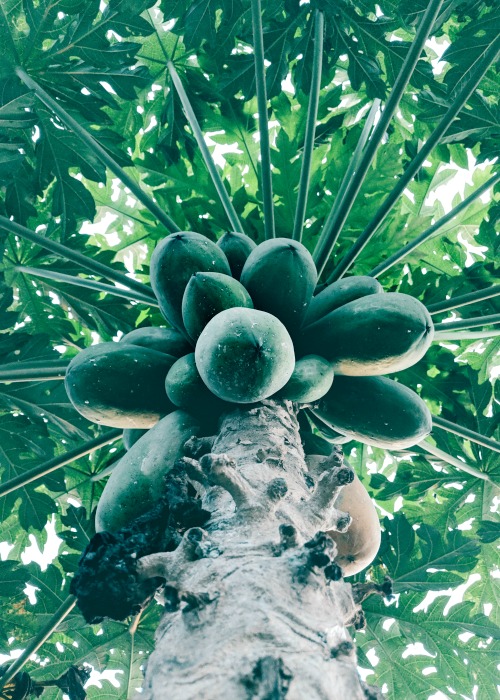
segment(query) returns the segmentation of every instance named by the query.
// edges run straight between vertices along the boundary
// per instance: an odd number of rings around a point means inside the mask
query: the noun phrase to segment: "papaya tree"
[[[0,0],[0,470],[0,640],[2,697],[130,698],[221,699],[494,698],[498,631],[496,602],[499,456],[497,397],[500,285],[498,281],[499,6],[491,0],[361,1],[153,0]]]

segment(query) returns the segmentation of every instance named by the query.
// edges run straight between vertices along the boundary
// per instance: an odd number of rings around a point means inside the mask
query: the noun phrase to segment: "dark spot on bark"
[[[363,611],[361,609],[356,612],[356,613],[352,621],[353,626],[356,630],[360,630],[365,629],[366,625],[366,619]]]
[[[338,531],[342,531],[346,529],[349,525],[351,522],[351,516],[347,514],[346,516],[342,516],[338,518],[337,523],[337,525]],[[354,561],[354,559],[351,560]]]
[[[305,474],[304,477],[306,485],[309,490],[313,490],[315,485],[315,481],[314,480],[309,474]]]
[[[330,651],[331,658],[337,658],[341,656],[348,656],[354,652],[355,648],[354,644],[351,642],[346,640],[341,642],[335,647],[333,647]]]
[[[258,660],[250,674],[241,680],[247,691],[248,700],[283,700],[287,695],[291,681],[293,677],[290,671],[284,664],[281,658],[275,658],[270,656],[266,656]]]
[[[340,485],[346,485],[352,483],[354,480],[354,472],[350,467],[344,467],[338,470],[337,476],[337,480]]]
[[[166,585],[163,590],[164,608],[166,612],[175,612],[179,609],[180,605],[180,600],[178,592],[176,588],[172,586]]]
[[[200,610],[206,607],[216,599],[212,598],[209,593],[202,593],[196,594],[188,592],[182,592],[180,595],[180,600],[185,604],[182,608],[183,615],[195,610]]]
[[[316,533],[313,539],[310,540],[304,544],[304,547],[310,549],[318,549],[331,551],[333,548],[333,540],[326,532],[320,531]]]
[[[314,565],[319,568],[323,568],[327,566],[330,562],[330,558],[327,554],[313,550],[310,554],[308,558],[308,564],[311,569]]]
[[[272,501],[278,501],[284,497],[287,493],[288,489],[285,479],[281,478],[276,478],[271,481],[268,485],[267,490],[267,494]]]
[[[297,545],[297,538],[296,540],[297,533],[295,528],[293,525],[281,524],[279,528],[280,539],[283,549],[288,549],[293,547]]]
[[[328,581],[338,581],[342,579],[343,573],[341,567],[334,563],[327,565],[324,570],[325,576]]]

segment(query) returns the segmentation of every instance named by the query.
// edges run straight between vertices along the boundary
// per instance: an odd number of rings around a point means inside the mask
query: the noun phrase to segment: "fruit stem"
[[[206,142],[198,121],[182,82],[172,61],[168,59],[167,67],[173,83],[181,101],[183,108],[201,152],[203,158],[224,209],[234,232],[243,232],[243,228],[219,173]]]
[[[0,228],[3,228],[50,251],[55,254],[80,265],[93,273],[113,280],[123,285],[128,288],[136,290],[143,295],[151,298],[151,304],[156,303],[156,299],[151,289],[146,285],[112,269],[112,268],[69,248],[66,246],[43,236],[5,217],[0,215]]]
[[[469,440],[497,452],[500,452],[500,442],[482,435],[465,427],[460,426],[453,422],[447,420],[438,416],[432,416],[433,426],[437,427]]]
[[[121,437],[123,431],[119,429],[114,429],[98,437],[88,441],[76,448],[67,452],[63,455],[49,460],[34,468],[16,476],[0,485],[0,497],[8,494],[38,479],[43,477],[56,470],[92,452]]]
[[[264,51],[261,4],[260,0],[251,0],[252,23],[253,35],[256,88],[259,120],[261,167],[261,180],[265,233],[265,239],[275,238],[275,230],[271,162],[267,106],[267,97],[265,77]]]
[[[446,322],[435,324],[435,332],[445,331],[445,332],[453,330],[462,330],[484,326],[494,325],[500,323],[500,314],[493,314],[491,315],[467,319],[461,319],[456,321]]]
[[[60,624],[76,605],[76,598],[70,595],[62,602],[60,606],[54,614],[33,639],[30,640],[21,654],[9,667],[6,672],[0,679],[0,694],[3,689],[25,665],[29,660],[32,654],[36,653],[45,642],[57,628]]]
[[[76,120],[32,78],[20,67],[16,67],[16,73],[22,82],[33,91],[40,101],[46,105],[60,120],[68,128],[94,153],[105,166],[109,168],[134,195],[158,220],[170,233],[180,230],[173,220],[166,214],[160,206],[143,191],[138,183],[124,171],[110,155],[86,129]]]
[[[395,203],[418,172],[433,149],[441,140],[457,115],[477,88],[482,78],[489,68],[495,61],[500,48],[500,35],[485,51],[481,60],[478,59],[471,69],[469,78],[455,97],[452,103],[439,123],[417,154],[408,165],[395,186],[383,203],[371,221],[333,271],[328,280],[328,284],[341,278],[354,262],[383,222]],[[459,85],[463,84],[463,80]]]
[[[312,159],[315,137],[322,69],[324,22],[324,14],[316,9],[315,14],[315,25],[314,48],[311,83],[304,143],[303,155],[293,233],[293,239],[301,241],[307,203]]]
[[[500,180],[500,173],[497,173],[444,216],[434,223],[421,234],[371,270],[367,275],[373,277],[378,277],[403,259],[408,254],[427,240],[437,231],[459,214],[491,187]]]
[[[324,226],[314,257],[319,277],[322,273],[339,235],[360,190],[379,146],[384,136],[416,66],[438,13],[444,0],[431,0],[423,17],[413,42],[407,54],[372,136],[368,142],[355,175],[349,183],[336,211],[328,221],[328,227]]]
[[[41,380],[57,380],[64,379],[68,362],[57,360],[56,361],[44,360],[45,361],[25,362],[16,362],[5,364],[0,368],[0,382],[25,382]]]
[[[419,446],[425,451],[437,458],[477,478],[488,482],[493,483],[489,475],[449,454],[425,440],[419,443]]]
[[[490,299],[500,295],[500,284],[496,284],[489,287],[466,294],[451,298],[442,302],[431,304],[426,307],[431,315],[448,311],[467,305]]]
[[[129,300],[134,300],[152,306],[159,307],[158,302],[149,296],[130,290],[117,287],[86,278],[60,273],[50,269],[46,269],[18,266],[13,268],[20,273],[37,277],[49,279],[54,281],[81,287],[96,291],[104,292],[116,296],[125,298]]]

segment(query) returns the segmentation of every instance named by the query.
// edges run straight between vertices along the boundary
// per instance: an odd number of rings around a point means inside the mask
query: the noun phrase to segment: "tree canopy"
[[[112,464],[123,454],[120,431],[99,428],[79,415],[68,401],[62,380],[67,361],[94,341],[109,341],[137,327],[165,324],[148,286],[150,256],[157,242],[174,230],[198,231],[213,240],[238,226],[258,243],[265,238],[264,208],[273,209],[276,236],[293,237],[298,197],[306,198],[302,241],[322,262],[322,282],[346,274],[376,274],[384,289],[416,296],[430,309],[435,322],[460,321],[440,331],[424,359],[395,377],[419,393],[438,420],[427,442],[400,453],[351,442],[344,452],[378,505],[383,529],[382,546],[374,565],[356,578],[381,582],[386,574],[394,580],[395,600],[369,599],[364,605],[367,627],[356,635],[360,667],[393,698],[495,698],[498,627],[498,524],[494,512],[500,472],[498,398],[495,389],[499,347],[498,165],[500,126],[498,73],[500,7],[491,0],[446,0],[432,3],[436,12],[423,53],[411,71],[407,59],[428,5],[421,1],[281,0],[262,4],[267,109],[262,107],[263,82],[254,67],[252,3],[246,0],[140,0],[0,0],[0,542],[4,542],[0,564],[0,655],[23,649],[55,619],[65,617],[26,667],[34,681],[61,677],[71,665],[117,670],[118,689],[107,680],[88,689],[88,698],[127,697],[142,683],[141,666],[151,648],[161,609],[152,603],[138,620],[85,626],[78,611],[65,602],[78,559],[93,532],[95,507]],[[57,556],[46,569],[22,554],[33,543],[43,550],[48,537],[50,522],[61,539]],[[372,139],[402,75],[407,80],[385,135]],[[262,124],[268,118],[273,192],[261,171]],[[450,204],[442,198],[446,185],[459,190]],[[309,180],[300,172],[308,151],[311,158]],[[363,171],[363,158],[373,145],[373,158]],[[317,115],[311,108],[319,79]],[[420,244],[402,249],[425,232]]]

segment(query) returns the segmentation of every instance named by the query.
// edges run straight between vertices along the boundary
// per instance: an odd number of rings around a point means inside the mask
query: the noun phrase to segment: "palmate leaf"
[[[442,590],[455,585],[462,580],[461,574],[471,571],[475,567],[480,549],[479,544],[463,536],[459,530],[453,530],[444,541],[438,531],[426,524],[420,524],[416,532],[408,521],[402,514],[396,514],[392,520],[385,518],[383,535],[379,558],[391,573],[395,592],[405,591]]]
[[[70,615],[61,625],[58,632],[53,636],[52,641],[44,646],[44,651],[50,662],[48,668],[29,669],[33,677],[41,679],[47,678],[49,672],[51,677],[56,677],[66,671],[69,665],[80,665],[84,662],[89,663],[98,671],[111,666],[116,672],[115,679],[120,685],[119,689],[113,688],[108,680],[101,680],[101,688],[94,686],[88,687],[88,699],[102,700],[112,697],[132,697],[138,688],[142,687],[143,677],[142,670],[153,647],[154,635],[161,613],[161,607],[153,602],[142,614],[134,632],[131,628],[132,621],[124,623],[108,622],[102,627],[86,625],[79,615]],[[58,642],[63,648],[62,652],[55,646]],[[74,641],[79,646],[73,646]]]
[[[423,700],[431,693],[448,689],[454,693],[458,692],[471,696],[475,685],[479,683],[481,698],[493,697],[496,685],[495,657],[498,652],[498,645],[489,641],[490,636],[498,640],[499,630],[484,614],[473,614],[471,603],[463,602],[456,605],[445,616],[443,598],[437,598],[426,610],[414,611],[423,601],[418,593],[400,596],[397,604],[386,606],[381,601],[370,599],[366,605],[367,628],[365,634],[359,634],[356,638],[361,650],[360,665],[366,667],[370,666],[366,653],[374,647],[379,660],[369,681],[387,685],[389,698],[410,697]],[[474,635],[464,642],[459,636],[465,632]],[[408,656],[407,647],[414,644],[420,645]]]
[[[420,525],[416,531],[402,514],[396,514],[393,520],[385,519],[383,538],[379,558],[393,575],[397,601],[389,604],[371,597],[364,606],[367,622],[366,632],[356,635],[361,649],[360,666],[371,666],[366,655],[374,647],[378,661],[375,666],[375,678],[370,675],[370,682],[388,685],[389,697],[428,697],[429,689],[458,688],[464,693],[477,682],[478,667],[473,664],[483,650],[488,670],[480,686],[486,690],[494,680],[493,665],[494,652],[489,640],[500,638],[500,628],[478,607],[469,602],[458,603],[445,616],[443,598],[438,597],[432,602],[424,601],[422,593],[443,591],[442,596],[448,597],[452,589],[476,569],[480,547],[478,542],[456,530],[446,530],[446,540],[435,529],[427,525]],[[491,592],[481,581],[482,600],[490,602]],[[465,642],[459,635],[469,633]],[[469,664],[464,663],[464,658],[469,658]],[[415,488],[422,487],[417,481]],[[414,516],[422,512],[421,507]]]

